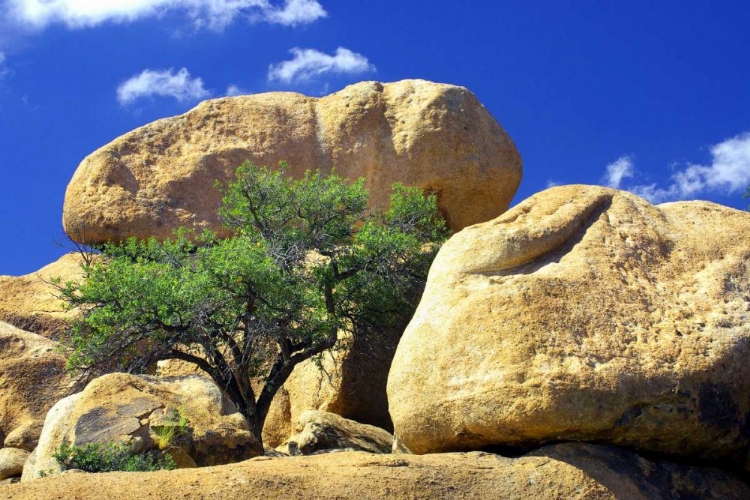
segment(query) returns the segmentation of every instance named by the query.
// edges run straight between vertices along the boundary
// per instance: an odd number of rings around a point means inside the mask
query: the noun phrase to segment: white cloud
[[[661,188],[654,184],[649,185],[639,185],[626,188],[629,191],[639,196],[648,200],[652,203],[656,204],[669,201],[684,199],[680,194],[678,189],[674,184],[666,188]]]
[[[147,69],[138,75],[132,77],[120,85],[117,90],[117,98],[119,103],[124,106],[128,105],[142,97],[159,96],[172,97],[180,101],[195,101],[207,98],[212,94],[204,88],[202,78],[191,78],[190,74],[185,67],[175,73],[173,69],[156,71]]]
[[[267,22],[275,23],[290,26],[308,23],[327,16],[326,12],[320,4],[315,0],[287,0],[283,8],[271,8],[266,10],[263,14]]]
[[[251,20],[292,26],[312,22],[328,14],[316,0],[285,0],[284,6],[276,6],[268,0],[5,0],[5,17],[21,24],[36,28],[43,28],[52,24],[61,23],[70,28],[92,27],[106,22],[125,23],[151,17],[159,17],[170,12],[181,12],[189,17],[197,28],[206,27],[213,29],[222,29],[234,21],[237,17],[244,16]]]
[[[225,95],[228,96],[232,97],[233,96],[246,95],[250,93],[244,90],[238,86],[236,85],[229,85],[226,90]]]
[[[604,181],[607,186],[619,189],[623,179],[633,177],[634,174],[632,157],[628,156],[623,156],[607,166],[607,172]]]
[[[670,182],[666,187],[659,186],[655,183],[629,186],[624,188],[655,203],[693,198],[699,195],[709,193],[732,194],[745,190],[750,184],[750,131],[726,140],[710,148],[712,160],[709,165],[689,164],[674,173],[670,178]],[[619,177],[620,182],[624,177],[632,177],[633,171],[632,160],[628,169],[623,170],[631,174]],[[608,178],[611,177],[610,167],[618,162],[608,166]],[[615,174],[618,170],[612,169]]]
[[[314,49],[293,48],[290,52],[295,56],[290,60],[269,66],[268,81],[278,81],[289,84],[307,81],[326,73],[349,74],[357,74],[367,72],[376,71],[375,67],[370,63],[366,57],[343,47],[339,47],[334,55],[329,55]]]

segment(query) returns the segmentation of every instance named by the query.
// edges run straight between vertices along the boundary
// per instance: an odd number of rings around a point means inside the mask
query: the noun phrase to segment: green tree
[[[302,180],[287,179],[281,172],[244,163],[227,189],[218,215],[233,236],[224,240],[209,232],[196,237],[181,229],[173,240],[159,242],[154,239],[103,245],[101,256],[84,265],[84,281],[64,284],[61,291],[72,307],[80,307],[84,313],[73,323],[68,341],[72,351],[68,366],[94,374],[106,371],[142,372],[158,360],[177,359],[192,363],[212,377],[244,416],[262,449],[261,431],[273,398],[297,364],[338,346],[339,332],[348,332],[359,341],[376,342],[378,333],[406,322],[413,314],[434,255],[448,234],[433,195],[425,196],[419,189],[394,184],[389,210],[367,216],[367,194],[363,178],[351,184],[336,176],[308,172]]]

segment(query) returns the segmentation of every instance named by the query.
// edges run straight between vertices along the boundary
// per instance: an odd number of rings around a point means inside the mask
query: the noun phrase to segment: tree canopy
[[[389,210],[368,214],[368,195],[362,178],[350,184],[335,174],[308,173],[299,181],[284,176],[284,172],[244,163],[226,188],[218,216],[233,236],[221,239],[209,231],[199,235],[185,230],[177,231],[173,240],[163,241],[130,239],[120,244],[104,244],[101,256],[85,264],[83,282],[65,284],[61,291],[72,307],[80,307],[83,313],[72,325],[68,341],[72,351],[68,367],[95,373],[106,371],[142,372],[159,360],[177,359],[193,363],[213,378],[247,420],[261,447],[261,431],[273,397],[297,364],[335,347],[342,331],[375,342],[378,333],[408,320],[414,311],[435,254],[448,234],[434,195],[424,195],[420,189],[394,183]]]

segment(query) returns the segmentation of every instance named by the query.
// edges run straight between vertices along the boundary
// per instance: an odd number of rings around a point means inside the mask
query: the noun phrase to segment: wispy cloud
[[[210,97],[211,93],[205,89],[201,78],[192,78],[189,72],[185,67],[176,72],[172,69],[166,70],[151,70],[147,69],[138,75],[132,77],[120,85],[117,90],[117,100],[121,105],[126,106],[143,97],[149,97],[158,96],[175,98],[179,101],[196,101]]]
[[[7,63],[7,58],[5,52],[0,51],[0,81],[6,77],[10,77],[14,75],[14,71]]]
[[[250,92],[246,91],[238,86],[236,85],[229,85],[226,90],[225,95],[230,97],[249,94]]]
[[[375,66],[371,64],[366,57],[343,47],[339,47],[333,56],[314,49],[294,48],[290,51],[293,55],[293,59],[276,64],[270,64],[268,74],[268,82],[278,81],[287,84],[306,82],[327,73],[342,74],[357,74],[376,71]]]
[[[223,29],[239,17],[244,17],[251,21],[294,26],[311,22],[326,17],[327,13],[317,0],[285,0],[284,5],[276,5],[267,0],[4,0],[0,0],[3,7],[1,15],[17,23],[39,29],[44,28],[52,24],[63,24],[70,28],[93,27],[107,22],[118,23],[126,23],[152,17],[160,17],[168,13],[177,12],[187,15],[197,28],[206,27],[217,30]]]
[[[712,193],[733,194],[745,190],[750,184],[750,131],[726,140],[710,148],[711,163],[707,165],[688,164],[671,175],[669,184],[662,186],[655,183],[630,185],[623,188],[645,198],[654,203],[694,198],[699,195]],[[623,157],[607,167],[607,178],[618,182],[612,187],[620,187],[623,178],[635,176],[634,165],[630,157]]]
[[[6,62],[6,57],[4,52],[0,51],[0,80],[9,74],[10,74],[10,70],[6,65],[5,60]]]
[[[634,174],[634,164],[631,156],[624,156],[619,158],[614,162],[608,165],[606,169],[606,174],[604,180],[605,185],[619,189],[624,178],[632,178]]]

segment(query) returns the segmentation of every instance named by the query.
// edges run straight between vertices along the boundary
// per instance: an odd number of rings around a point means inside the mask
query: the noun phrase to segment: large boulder
[[[30,451],[34,449],[39,438],[46,413],[54,404],[71,390],[72,382],[65,372],[65,359],[59,352],[59,347],[57,343],[41,336],[18,329],[6,323],[0,322],[0,437],[4,436],[2,444],[7,447],[20,448]]]
[[[61,285],[68,281],[76,281],[82,278],[82,259],[79,253],[69,253],[38,271],[24,276],[0,276],[0,320],[24,330],[55,339],[59,337],[68,326],[68,321],[75,316],[76,311],[66,309],[64,302],[59,299],[59,292],[52,280],[59,277]]]
[[[359,423],[328,412],[310,410],[303,413],[299,420],[303,430],[297,435],[292,437],[287,446],[290,453],[308,455],[319,451],[347,449],[363,451],[371,453],[390,453],[393,441],[393,436],[384,430],[377,427]]]
[[[605,188],[579,185],[553,188],[533,196],[495,220],[467,228],[451,238],[440,251],[432,267],[424,296],[398,347],[388,381],[388,394],[396,435],[414,453],[501,447],[523,447],[563,440],[607,442],[641,450],[699,459],[737,458],[748,447],[750,416],[750,218],[748,213],[706,202],[680,202],[654,206],[632,194]]]
[[[115,498],[141,499],[230,498],[296,498],[372,500],[389,499],[417,499],[452,500],[457,498],[525,500],[531,498],[539,500],[575,499],[608,500],[672,500],[676,499],[727,500],[745,500],[750,497],[750,488],[731,474],[719,470],[690,467],[645,459],[612,447],[570,444],[550,447],[520,458],[508,458],[481,452],[423,455],[375,455],[362,452],[344,452],[305,457],[276,458],[260,457],[240,463],[212,468],[139,473],[69,474],[7,486],[0,488],[0,498],[15,499],[39,498],[109,500]]]
[[[169,450],[176,447],[174,455],[182,457],[186,454],[191,458],[183,462],[193,465],[212,465],[236,462],[257,456],[259,449],[244,418],[213,382],[198,376],[163,378],[115,373],[95,379],[81,392],[61,400],[49,411],[39,443],[27,462],[23,475],[23,481],[37,478],[40,471],[55,473],[61,471],[53,455],[64,442],[77,447],[90,443],[125,443],[135,452],[143,452],[155,449]]]
[[[397,181],[431,190],[438,195],[439,205],[454,230],[495,217],[506,210],[521,180],[521,159],[512,140],[472,93],[462,87],[412,80],[394,83],[362,82],[320,99],[294,93],[280,92],[208,100],[182,116],[159,120],[120,137],[82,160],[66,191],[63,219],[65,230],[74,240],[91,244],[133,237],[170,237],[177,226],[221,230],[216,211],[222,197],[214,182],[226,182],[244,160],[275,168],[279,161],[289,162],[289,174],[299,178],[306,170],[319,168],[326,173],[334,167],[341,176],[351,179],[365,177],[373,208],[387,207],[391,184]]]

